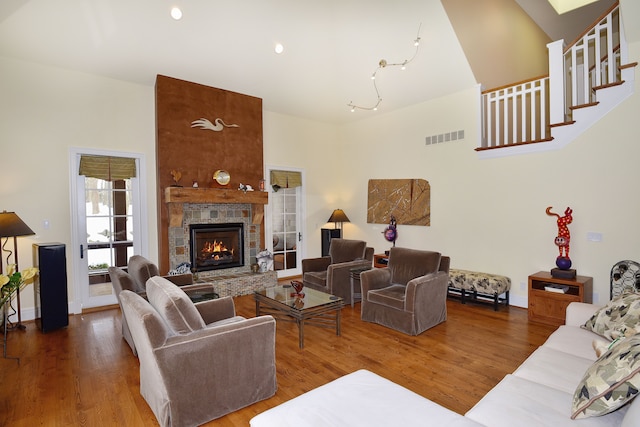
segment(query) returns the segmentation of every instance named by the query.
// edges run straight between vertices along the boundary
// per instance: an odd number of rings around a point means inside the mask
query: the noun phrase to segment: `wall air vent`
[[[464,130],[460,130],[456,131],[453,131],[437,135],[427,136],[425,138],[425,145],[429,145],[460,140],[464,139]]]

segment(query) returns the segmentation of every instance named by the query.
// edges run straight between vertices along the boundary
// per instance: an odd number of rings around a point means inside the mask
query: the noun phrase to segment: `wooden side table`
[[[563,325],[565,321],[566,309],[570,302],[592,302],[593,281],[592,277],[582,276],[577,275],[575,279],[569,279],[555,278],[549,272],[543,271],[528,276],[528,316],[529,320],[557,326]],[[556,288],[563,288],[567,292],[555,292],[548,290],[544,288]]]
[[[351,269],[350,270],[350,285],[351,297],[350,304],[353,309],[356,300],[361,302],[362,296],[361,286],[360,279],[360,274],[371,269],[370,267],[356,267]]]
[[[385,254],[374,254],[374,257],[373,264],[375,268],[386,268],[388,264],[389,256]]]

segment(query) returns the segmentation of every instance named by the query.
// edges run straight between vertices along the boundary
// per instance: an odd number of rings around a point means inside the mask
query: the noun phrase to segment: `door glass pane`
[[[297,249],[298,239],[297,220],[297,208],[298,200],[296,188],[282,188],[275,192],[271,196],[272,210],[272,229],[274,260],[274,270],[280,270],[295,269],[297,266]]]
[[[107,269],[111,266],[126,267],[129,258],[133,253],[133,215],[131,183],[131,179],[111,181],[87,177],[85,181],[86,223],[87,248],[86,253],[89,278],[89,293],[90,297],[108,295],[113,291]]]

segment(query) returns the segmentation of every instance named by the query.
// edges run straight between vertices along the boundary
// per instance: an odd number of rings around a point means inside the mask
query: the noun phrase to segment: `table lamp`
[[[334,228],[342,228],[343,222],[350,222],[349,218],[346,216],[345,212],[341,209],[335,209],[331,215],[327,222],[331,222],[334,223]],[[338,224],[340,224],[340,227],[338,227]]]

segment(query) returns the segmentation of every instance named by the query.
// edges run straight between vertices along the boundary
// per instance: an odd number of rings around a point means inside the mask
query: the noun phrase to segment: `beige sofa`
[[[157,276],[147,280],[146,291],[148,301],[132,291],[123,290],[120,295],[121,304],[138,352],[140,367],[140,392],[149,405],[161,426],[194,426],[203,424],[231,412],[272,396],[277,389],[275,361],[275,320],[270,315],[247,319],[236,315],[233,300],[229,297],[205,301],[194,304],[183,290],[161,277]]]
[[[393,383],[370,373],[364,375],[359,371],[322,386],[254,417],[250,422],[251,427],[360,426],[381,426],[400,425],[404,427],[429,425],[438,426],[480,426],[499,427],[528,426],[625,427],[640,426],[640,399],[634,399],[609,414],[580,419],[571,419],[573,394],[597,358],[592,346],[594,339],[599,340],[599,336],[580,327],[594,314],[598,307],[592,304],[571,303],[567,309],[566,325],[561,326],[514,372],[508,375],[463,416],[452,412]],[[640,347],[640,334],[627,339],[629,344],[635,341]],[[632,380],[639,376],[636,370]],[[604,397],[612,396],[605,392]]]

